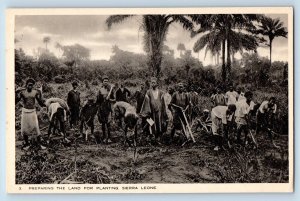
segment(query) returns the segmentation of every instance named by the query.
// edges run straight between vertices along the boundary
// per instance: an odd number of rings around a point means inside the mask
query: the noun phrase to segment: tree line
[[[48,49],[48,44],[52,42],[50,37],[44,37],[43,41],[45,48],[40,47],[34,52],[34,56],[27,56],[22,49],[15,50],[15,57],[16,79],[17,83],[21,81],[25,76],[30,76],[47,81],[52,81],[55,77],[58,82],[64,82],[73,79],[81,79],[90,80],[101,79],[102,74],[107,74],[116,79],[142,79],[148,76],[157,76],[167,84],[175,80],[185,79],[190,83],[196,82],[200,75],[204,81],[213,83],[217,80],[228,83],[237,82],[256,82],[256,85],[265,85],[275,80],[283,81],[287,79],[287,63],[279,62],[272,62],[271,57],[273,40],[277,37],[287,37],[287,31],[282,22],[278,19],[274,19],[261,15],[239,14],[224,15],[220,14],[214,14],[210,15],[144,15],[142,19],[142,27],[144,31],[144,49],[146,54],[140,54],[122,50],[116,45],[112,46],[112,56],[108,61],[104,60],[90,60],[90,50],[80,44],[66,45],[56,42],[55,46],[61,55],[57,56]],[[186,49],[184,44],[178,43],[177,50],[181,53],[179,58],[174,57],[174,50],[165,45],[169,27],[173,23],[178,23],[185,29],[190,31],[191,37],[199,37],[194,45],[193,50]],[[215,66],[212,65],[204,67],[202,63],[199,59],[192,56],[192,51],[200,53],[203,49],[206,55],[209,51],[215,59]],[[115,15],[107,17],[106,26],[112,31],[112,26],[117,23],[121,23],[129,17],[136,17],[129,15]],[[264,45],[270,47],[270,60],[260,57],[257,53],[257,48]],[[239,52],[243,57],[238,61],[234,56]],[[276,71],[270,72],[272,68],[276,68]]]
[[[272,63],[271,57],[272,51],[272,42],[277,37],[287,37],[287,30],[279,19],[273,19],[264,15],[250,14],[198,14],[196,15],[144,15],[142,19],[142,28],[144,31],[144,44],[148,57],[148,64],[154,76],[160,77],[162,59],[163,53],[164,42],[167,36],[168,30],[172,23],[178,23],[185,29],[191,32],[191,37],[199,37],[194,46],[194,51],[197,52],[205,48],[205,52],[210,51],[212,55],[218,57],[221,53],[222,63],[222,81],[231,81],[231,69],[232,65],[231,56],[238,52],[243,52],[243,50],[256,52],[259,45],[267,43],[270,49],[270,68]],[[110,30],[113,24],[121,23],[126,19],[130,17],[135,17],[132,15],[114,15],[109,17],[105,22]],[[179,45],[179,49],[183,49]]]

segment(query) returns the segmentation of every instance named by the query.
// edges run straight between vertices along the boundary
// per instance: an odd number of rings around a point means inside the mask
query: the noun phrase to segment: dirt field
[[[113,143],[108,145],[104,144],[96,144],[94,138],[90,138],[87,142],[82,138],[77,141],[77,151],[75,151],[75,143],[73,142],[71,146],[66,146],[61,143],[61,137],[54,137],[53,142],[48,150],[42,150],[35,152],[24,152],[21,148],[21,141],[17,140],[16,157],[16,183],[59,183],[69,175],[75,171],[75,159],[76,161],[76,176],[72,177],[72,180],[80,183],[202,183],[261,182],[288,182],[287,136],[276,139],[276,143],[282,148],[278,149],[273,148],[269,143],[268,138],[261,136],[257,137],[260,146],[257,150],[250,144],[245,147],[238,145],[234,145],[232,149],[227,148],[226,150],[214,151],[211,137],[207,134],[198,132],[195,135],[197,142],[194,144],[189,144],[183,147],[181,145],[183,138],[179,132],[173,144],[151,145],[151,141],[144,136],[140,136],[136,153],[137,157],[134,159],[135,149],[124,144],[122,133],[118,131],[113,131]],[[71,133],[69,133],[69,138],[74,141]],[[97,122],[96,131],[100,128]],[[165,140],[169,137],[166,133]]]

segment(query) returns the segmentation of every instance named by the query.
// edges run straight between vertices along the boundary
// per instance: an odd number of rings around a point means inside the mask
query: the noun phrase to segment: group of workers
[[[140,121],[141,131],[151,135],[156,143],[162,143],[163,134],[167,132],[169,125],[171,128],[169,143],[173,141],[175,135],[178,130],[184,134],[184,144],[195,141],[191,127],[198,114],[194,112],[195,108],[199,106],[199,96],[194,87],[187,93],[183,83],[178,83],[175,90],[169,87],[166,92],[160,89],[156,78],[151,78],[150,83],[142,84],[140,88],[133,94],[122,83],[117,87],[109,83],[108,76],[103,76],[101,85],[96,96],[90,95],[84,103],[82,107],[81,95],[78,89],[79,84],[75,80],[72,84],[73,89],[68,94],[66,102],[59,98],[50,98],[45,101],[43,99],[42,90],[35,88],[35,80],[30,78],[26,82],[26,87],[16,91],[16,103],[22,100],[23,104],[21,119],[21,131],[24,141],[23,149],[27,150],[31,145],[31,139],[43,149],[47,148],[41,144],[41,134],[36,109],[36,102],[42,107],[46,107],[48,112],[49,119],[48,140],[51,140],[51,135],[57,130],[63,135],[63,139],[69,142],[66,135],[66,128],[65,124],[68,116],[70,130],[75,132],[78,128],[79,133],[83,135],[83,130],[90,128],[93,135],[94,133],[94,119],[96,115],[102,128],[102,141],[105,143],[111,143],[111,122],[116,119],[125,132],[125,137],[128,130],[132,130],[137,134],[137,126]],[[224,146],[224,142],[228,142],[228,133],[231,128],[236,128],[236,139],[239,144],[241,141],[241,133],[245,134],[245,142],[249,131],[249,116],[256,106],[252,100],[254,94],[250,91],[242,92],[240,91],[236,92],[231,84],[228,92],[224,95],[219,87],[217,88],[216,93],[211,96],[213,106],[211,110],[212,131],[216,145],[214,149],[218,150]],[[277,109],[275,97],[271,97],[269,100],[262,102],[256,112],[257,125],[256,128],[256,133],[264,129],[270,133],[268,127],[270,121],[269,117],[274,115]]]

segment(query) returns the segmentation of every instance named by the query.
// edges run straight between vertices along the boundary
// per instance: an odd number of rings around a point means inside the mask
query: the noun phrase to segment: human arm
[[[40,91],[38,90],[37,89],[36,97],[35,97],[38,103],[41,107],[46,107],[45,102],[42,97],[42,95]]]
[[[15,97],[15,102],[16,104],[22,99],[23,95],[22,91],[18,90],[16,90]]]
[[[128,97],[132,96],[131,95],[131,93],[126,87],[125,89]]]

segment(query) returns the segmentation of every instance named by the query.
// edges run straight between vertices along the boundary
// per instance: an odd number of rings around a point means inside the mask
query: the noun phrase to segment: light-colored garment
[[[157,88],[156,90],[152,90],[152,92],[154,99],[158,99],[159,90]]]
[[[212,109],[211,113],[212,129],[213,135],[220,135],[220,132],[219,132],[222,127],[222,124],[227,124],[228,121],[231,121],[233,115],[227,115],[228,106],[217,106]],[[221,134],[223,133],[222,131]]]
[[[229,91],[227,92],[226,92],[225,96],[227,100],[227,104],[226,102],[227,105],[234,104],[237,102],[238,94],[236,91],[231,91],[233,92]]]
[[[120,107],[125,109],[124,117],[125,117],[129,114],[135,114],[137,117],[136,109],[135,107],[128,103],[123,101],[118,101],[120,102],[116,102],[113,106],[113,111],[115,112],[117,108],[119,108]]]
[[[69,111],[69,108],[66,102],[67,101],[62,100],[64,99],[56,98],[50,98],[46,100],[45,104],[48,109],[50,105],[50,104],[55,103],[59,103],[62,108],[67,111]]]
[[[58,108],[60,108],[64,109],[64,121],[68,120],[66,118],[66,110],[59,104],[61,103],[55,102],[54,102],[50,104],[48,108],[48,112],[49,120],[52,121],[53,115],[57,112]]]
[[[37,116],[36,111],[35,109],[30,109],[22,108],[21,123],[21,134],[24,135],[24,134],[29,135],[40,135],[40,132],[38,120]]]
[[[166,106],[166,111],[168,119],[168,122],[171,123],[172,123],[173,119],[173,116],[171,110],[167,107],[169,106],[171,102],[172,97],[168,92],[164,94],[164,99]]]
[[[239,101],[236,104],[236,108],[235,117],[236,117],[235,119],[237,124],[246,125],[247,123],[245,118],[246,114],[247,116],[252,109],[253,111],[254,105],[255,105],[253,101],[250,102],[250,105],[247,104],[246,99],[243,99]]]
[[[216,117],[215,113],[212,112],[211,115],[212,127],[212,131],[213,135],[220,135],[219,132],[220,127],[221,129],[222,124],[222,120],[217,117]]]
[[[214,116],[220,119],[222,120],[220,121],[224,124],[227,124],[227,118],[226,114],[228,107],[226,106],[217,106],[213,108],[211,113],[215,115]]]
[[[265,113],[265,111],[270,111],[275,114],[277,110],[277,106],[275,103],[271,109],[268,104],[270,102],[268,101],[263,101],[260,106],[259,109],[259,110],[261,113]]]
[[[166,106],[168,106],[171,102],[172,97],[168,92],[164,94],[164,98]]]
[[[244,92],[241,92],[238,96],[238,102],[242,100],[246,99],[244,95],[245,95]]]
[[[151,128],[153,133],[157,135],[159,135],[164,132],[166,131],[167,123],[166,124],[167,118],[166,107],[164,99],[164,93],[160,90],[158,90],[158,97],[156,98],[154,97],[152,88],[146,92],[145,98],[142,105],[141,112],[142,116],[148,117],[152,118],[155,123]]]

